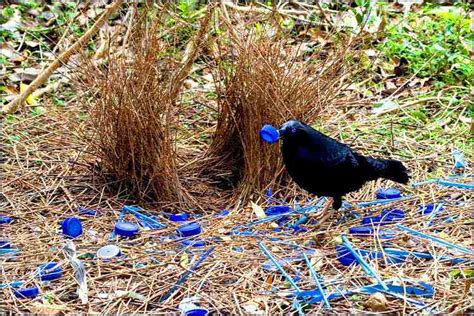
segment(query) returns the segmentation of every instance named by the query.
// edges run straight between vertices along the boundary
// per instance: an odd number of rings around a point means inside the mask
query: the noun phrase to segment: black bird
[[[307,191],[318,196],[327,196],[333,198],[333,208],[337,210],[342,206],[342,196],[348,193],[360,189],[368,181],[384,178],[400,183],[407,184],[409,177],[406,167],[398,160],[377,159],[360,155],[354,151],[348,146],[333,139],[305,124],[296,120],[290,120],[282,125],[278,133],[282,140],[281,149],[285,166],[292,179],[301,187]]]

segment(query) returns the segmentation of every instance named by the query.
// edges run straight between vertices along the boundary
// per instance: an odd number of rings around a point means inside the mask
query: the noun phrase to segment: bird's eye
[[[297,130],[294,126],[292,129],[291,127],[291,132],[292,134],[296,133]]]

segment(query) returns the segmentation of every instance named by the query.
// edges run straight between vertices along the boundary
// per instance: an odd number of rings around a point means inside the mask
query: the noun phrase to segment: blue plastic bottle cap
[[[102,259],[110,259],[116,257],[121,256],[121,251],[119,247],[115,245],[108,245],[101,247],[97,252],[97,256]]]
[[[350,266],[353,262],[357,262],[356,259],[349,251],[344,245],[337,245],[336,247],[337,257],[338,261],[345,266]]]
[[[184,240],[180,243],[184,246],[187,247],[204,247],[206,244],[206,242],[202,240]]]
[[[98,212],[97,211],[97,210],[85,208],[86,207],[79,207],[78,206],[77,211],[84,215],[92,216],[96,216]]]
[[[8,224],[14,220],[11,217],[2,215],[0,217],[0,224]]]
[[[200,234],[201,232],[201,227],[199,223],[193,222],[195,223],[192,223],[180,226],[177,229],[178,234],[182,237],[186,237]]]
[[[207,309],[203,308],[195,308],[197,309],[193,309],[186,311],[185,315],[188,316],[204,316],[208,315],[209,311]]]
[[[64,235],[74,238],[79,236],[81,235],[83,231],[82,226],[80,219],[73,217],[69,217],[64,220],[61,225],[62,229]]]
[[[267,216],[271,216],[283,214],[290,212],[292,210],[289,206],[279,205],[278,206],[274,206],[268,207],[265,209],[265,213]]]
[[[189,218],[189,214],[185,213],[181,213],[179,214],[171,214],[169,215],[169,219],[170,221],[179,222],[183,222],[188,220]]]
[[[129,222],[122,221],[118,221],[115,225],[115,233],[121,236],[128,237],[133,236],[139,232],[139,227],[137,224]]]
[[[279,134],[278,130],[273,127],[273,126],[269,124],[265,124],[260,131],[260,137],[266,142],[270,144],[272,144],[276,142],[279,138]]]
[[[57,279],[61,277],[63,272],[62,268],[58,266],[58,264],[54,262],[49,262],[51,263],[47,263],[39,265],[38,270],[38,274],[39,276],[41,281],[49,281]]]
[[[0,240],[0,249],[10,249],[11,247],[10,242],[6,240]]]
[[[391,199],[400,198],[401,196],[401,191],[395,188],[381,188],[376,191],[376,195],[377,199]]]
[[[13,292],[16,297],[22,299],[28,298],[32,298],[36,297],[39,293],[39,289],[36,287],[32,287],[30,288],[18,289]]]

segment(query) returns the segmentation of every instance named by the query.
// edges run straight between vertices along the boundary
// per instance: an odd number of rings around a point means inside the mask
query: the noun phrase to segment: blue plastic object
[[[54,262],[49,262],[51,263],[47,263],[39,265],[38,270],[38,274],[41,281],[51,281],[57,279],[61,277],[63,272],[62,268],[56,263]]]
[[[121,256],[121,251],[119,247],[115,245],[108,245],[101,247],[97,252],[97,256],[102,259],[111,259],[116,257]]]
[[[10,249],[11,247],[11,245],[9,241],[5,240],[0,240],[0,249]]]
[[[204,247],[206,244],[206,242],[202,240],[184,240],[180,243],[184,246],[187,247]]]
[[[377,199],[390,199],[401,198],[401,191],[395,188],[381,188],[376,191],[376,195]]]
[[[14,219],[8,216],[2,215],[0,217],[0,224],[8,224],[12,222],[13,220]]]
[[[39,293],[39,289],[36,287],[32,287],[30,288],[18,289],[13,292],[16,297],[21,299],[32,298],[36,297]]]
[[[427,215],[433,212],[437,206],[437,204],[427,204],[423,206],[418,207],[422,215]],[[444,208],[442,205],[441,208],[437,211],[440,211],[444,209]]]
[[[195,222],[187,224],[183,225],[182,225],[177,228],[177,233],[178,231],[179,236],[183,237],[187,237],[197,235],[201,233],[201,227],[199,223]]]
[[[341,235],[342,240],[344,245],[347,249],[355,258],[359,263],[366,274],[375,278],[380,286],[385,290],[389,290],[386,284],[380,277],[377,273],[357,252],[350,243],[345,235]]]
[[[384,239],[389,239],[394,238],[395,234],[395,232],[390,230],[384,230],[375,228],[371,226],[356,226],[358,227],[353,227],[349,228],[349,233],[353,235],[368,236],[378,235],[379,238]]]
[[[139,227],[137,224],[129,222],[123,221],[119,221],[117,222],[116,222],[114,230],[116,234],[117,234],[123,237],[131,237],[135,235],[139,232]]]
[[[84,215],[91,216],[96,216],[98,212],[97,211],[97,210],[85,208],[86,207],[78,207],[77,210],[80,213]]]
[[[184,222],[188,220],[189,218],[189,214],[185,213],[181,213],[179,214],[171,214],[169,215],[169,219],[170,221],[179,222]]]
[[[272,206],[268,207],[265,209],[265,213],[267,216],[271,216],[284,214],[288,213],[292,211],[291,207],[282,205],[278,205],[276,206]]]
[[[272,144],[278,141],[280,135],[279,134],[278,130],[271,125],[269,124],[265,124],[260,131],[260,137],[266,142],[270,144]]]
[[[454,161],[454,168],[459,169],[465,168],[466,163],[465,165],[464,153],[461,151],[457,149],[454,149],[452,152],[453,157]]]
[[[64,236],[65,235],[72,238],[75,238],[81,235],[83,231],[82,226],[80,219],[73,217],[69,217],[64,220],[61,225]]]
[[[230,213],[230,211],[226,209],[223,210],[216,215],[215,217],[224,217],[229,215]]]
[[[186,311],[185,315],[188,316],[204,316],[208,315],[209,311],[207,309],[203,308],[197,308],[190,310]]]
[[[405,215],[403,211],[398,209],[392,209],[388,210],[383,210],[380,216],[372,216],[363,218],[361,222],[363,224],[378,224],[383,225],[392,223],[401,220],[405,217]]]

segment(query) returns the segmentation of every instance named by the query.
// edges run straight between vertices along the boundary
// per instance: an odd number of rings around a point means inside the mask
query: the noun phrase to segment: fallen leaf
[[[183,266],[181,267],[186,268],[188,266],[189,262],[189,257],[187,253],[183,253],[183,254],[180,259],[180,266]]]
[[[37,98],[30,94],[26,99],[27,104],[32,105],[36,104]],[[28,85],[27,85],[22,82],[20,84],[20,93],[24,92],[27,89]]]

